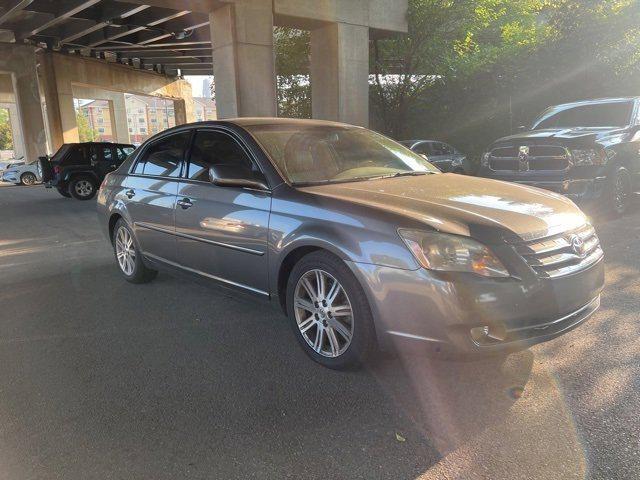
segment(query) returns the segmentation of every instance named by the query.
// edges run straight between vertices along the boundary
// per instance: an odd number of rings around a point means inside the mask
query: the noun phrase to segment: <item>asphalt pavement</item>
[[[623,218],[595,223],[606,254],[607,282],[600,311],[581,327],[553,341],[516,354],[470,362],[438,360],[413,354],[384,355],[361,371],[343,373],[328,370],[310,361],[300,350],[283,314],[249,298],[162,273],[151,284],[130,285],[119,276],[109,243],[100,232],[94,202],[74,201],[42,187],[0,187],[0,479],[318,479],[640,479],[640,205]]]

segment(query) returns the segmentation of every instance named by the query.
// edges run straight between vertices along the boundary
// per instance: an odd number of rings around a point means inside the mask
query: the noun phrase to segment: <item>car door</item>
[[[196,132],[192,145],[186,173],[179,186],[175,216],[179,263],[186,268],[219,281],[265,295],[268,289],[267,266],[267,247],[269,218],[271,206],[271,192],[247,188],[214,185],[209,179],[209,167],[221,167],[235,178],[265,179],[247,148],[230,133],[215,129],[201,129]]]
[[[187,149],[192,133],[191,129],[166,135],[146,145],[137,157],[132,170],[124,182],[124,188],[121,194],[131,221],[139,246],[146,256],[167,262],[176,262],[175,211],[176,195]]]
[[[99,179],[103,179],[108,173],[115,170],[118,166],[116,153],[113,145],[105,144],[97,144],[92,147],[91,159],[91,163]]]

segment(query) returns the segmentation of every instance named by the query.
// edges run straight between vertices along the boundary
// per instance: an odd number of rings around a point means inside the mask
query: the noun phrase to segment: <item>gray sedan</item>
[[[421,156],[386,137],[363,128],[328,122],[281,119],[242,119],[182,125],[150,138],[103,182],[98,197],[98,209],[122,276],[132,283],[150,282],[161,268],[177,270],[265,299],[285,312],[302,347],[312,359],[334,369],[359,364],[378,347],[413,345],[422,351],[480,353],[523,348],[555,337],[581,324],[597,310],[603,282],[603,253],[594,230],[583,213],[568,199],[547,191],[480,178],[441,173]]]
[[[441,171],[462,174],[466,174],[468,171],[466,155],[462,153],[447,143],[431,140],[407,140],[400,143],[415,152],[426,157],[431,163],[438,167]]]

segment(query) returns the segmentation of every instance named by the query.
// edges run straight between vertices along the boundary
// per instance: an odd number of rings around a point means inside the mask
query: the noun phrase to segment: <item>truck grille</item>
[[[565,147],[553,145],[532,145],[527,147],[528,153],[522,154],[519,146],[511,147],[498,147],[491,150],[489,157],[489,165],[492,170],[497,171],[560,171],[569,168],[569,153]]]
[[[595,231],[591,225],[587,224],[577,230],[529,242],[519,243],[515,245],[516,250],[533,269],[540,276],[544,278],[555,278],[576,273],[593,265],[603,258],[604,254]]]

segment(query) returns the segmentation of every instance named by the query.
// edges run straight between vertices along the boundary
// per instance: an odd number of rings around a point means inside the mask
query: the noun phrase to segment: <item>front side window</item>
[[[103,158],[105,162],[107,162],[111,163],[113,159],[113,155],[111,147],[104,147],[102,148],[103,154]]]
[[[633,102],[629,101],[622,102],[603,103],[581,105],[569,108],[561,107],[553,107],[544,112],[534,123],[532,129],[567,128],[588,127],[586,128],[603,127],[624,127],[629,125],[633,108]]]
[[[251,159],[237,141],[227,134],[221,132],[204,130],[197,132],[191,151],[187,177],[192,180],[209,181],[209,168],[215,167],[229,178],[255,180],[265,181],[257,165]]]
[[[429,142],[422,142],[415,146],[413,149],[416,153],[423,155],[427,155],[428,156],[433,154],[431,147],[431,143]]]
[[[190,130],[165,137],[153,143],[143,152],[142,156],[135,166],[133,173],[145,175],[169,177],[174,178],[179,177],[184,156],[191,134]]]
[[[293,184],[303,184],[345,182],[385,177],[431,173],[438,173],[439,170],[418,154],[384,136],[363,128],[321,125],[303,126],[294,124],[256,125],[244,127],[252,134],[284,176]]]

